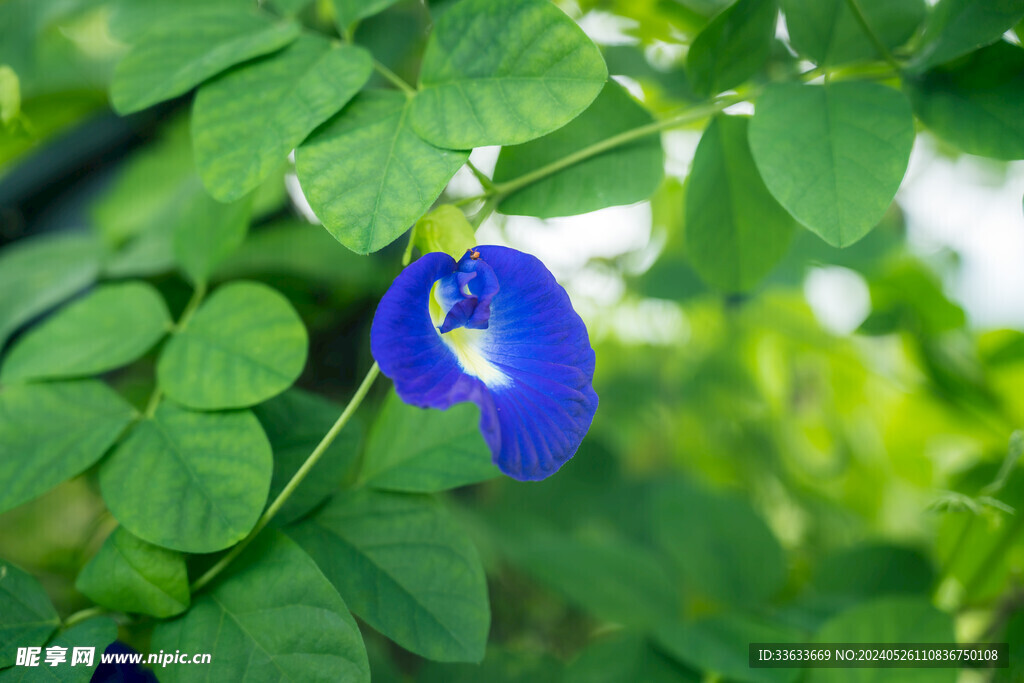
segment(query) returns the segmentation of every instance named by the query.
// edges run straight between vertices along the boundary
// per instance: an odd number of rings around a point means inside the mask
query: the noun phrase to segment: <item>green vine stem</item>
[[[213,566],[190,586],[192,593],[200,591],[212,581],[237,558],[269,523],[306,477],[349,421],[364,399],[380,371],[376,361],[367,373],[353,396],[337,420],[279,494],[262,515],[252,530],[244,539],[234,546]]]
[[[892,67],[897,71],[900,71],[901,67],[888,48],[871,27],[860,5],[858,0],[846,0],[848,6],[861,27],[867,38],[871,41],[879,55]]]
[[[64,627],[68,628],[88,619],[110,613],[107,609],[97,605],[90,607],[74,613],[64,620]]]
[[[386,66],[374,58],[373,63],[373,68],[380,74],[404,93],[407,97],[411,97],[416,94],[416,90]]]

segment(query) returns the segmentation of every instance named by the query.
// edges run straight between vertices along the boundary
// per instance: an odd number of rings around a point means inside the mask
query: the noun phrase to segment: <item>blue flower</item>
[[[446,253],[429,253],[411,264],[398,276],[379,303],[371,328],[371,350],[383,373],[393,380],[397,393],[405,402],[424,408],[446,409],[459,402],[472,401],[480,407],[480,429],[498,467],[506,474],[519,480],[538,480],[549,476],[574,455],[590,426],[599,400],[592,386],[595,358],[584,323],[574,310],[568,296],[540,260],[528,254],[498,246],[480,246],[468,251],[458,263]]]

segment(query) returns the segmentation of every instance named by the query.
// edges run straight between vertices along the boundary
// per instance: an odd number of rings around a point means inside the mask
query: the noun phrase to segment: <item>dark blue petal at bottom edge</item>
[[[584,323],[572,307],[569,297],[540,260],[530,255],[500,246],[481,246],[474,249],[496,275],[499,289],[491,301],[486,330],[455,329],[442,336],[429,310],[434,283],[453,274],[459,265],[445,253],[429,253],[406,268],[396,279],[379,303],[371,329],[371,350],[383,373],[393,380],[397,393],[405,402],[425,408],[446,409],[457,402],[472,401],[481,408],[480,428],[495,462],[504,473],[519,480],[541,480],[558,470],[576,452],[592,421],[599,400],[592,386],[595,358]]]

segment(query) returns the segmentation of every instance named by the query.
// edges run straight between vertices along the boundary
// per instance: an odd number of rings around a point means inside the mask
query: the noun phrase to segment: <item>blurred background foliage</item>
[[[684,172],[670,175],[650,201],[651,245],[596,257],[567,275],[588,321],[599,361],[595,382],[602,406],[580,453],[555,477],[534,485],[501,478],[453,491],[444,502],[469,531],[485,562],[493,614],[488,655],[483,665],[426,663],[364,628],[375,681],[793,681],[800,671],[746,667],[748,641],[855,640],[1010,641],[1017,654],[1016,669],[995,673],[995,681],[1023,680],[1024,606],[1024,478],[1020,465],[1024,419],[1024,332],[980,327],[949,292],[960,262],[955,252],[914,249],[898,203],[866,238],[846,250],[832,247],[806,230],[798,230],[782,260],[753,291],[725,294],[704,283],[686,244]],[[3,0],[0,4],[0,61],[17,73],[19,105],[0,140],[0,240],[15,243],[0,252],[0,341],[97,278],[144,277],[157,285],[176,314],[190,291],[176,269],[172,235],[180,221],[231,221],[230,210],[207,196],[193,165],[185,97],[122,119],[109,112],[106,95],[113,64],[122,53],[107,0]],[[332,400],[349,395],[368,363],[368,325],[377,300],[400,266],[400,243],[368,257],[351,254],[295,208],[293,173],[286,166],[253,196],[249,237],[215,272],[214,281],[243,277],[271,283],[295,305],[311,334],[310,361],[298,385]],[[637,87],[655,116],[699,100],[683,67],[687,47],[729,0],[581,0],[561,4],[600,42],[610,73]],[[92,472],[0,517],[0,555],[39,577],[63,615],[88,604],[73,588],[76,575],[115,524],[100,499]],[[396,73],[414,83],[431,16],[451,3],[404,0],[359,24],[353,37]],[[870,308],[846,331],[824,324],[804,295],[811,274],[843,272],[867,288]],[[322,409],[300,410],[279,424],[301,458],[333,418]],[[141,406],[151,385],[153,356],[108,378]],[[756,79],[770,80],[801,69],[782,41],[775,42]],[[273,6],[301,5],[308,25],[331,26],[333,5],[272,0]],[[587,306],[586,273],[615,282],[613,301]],[[951,670],[908,670],[898,681],[953,681]],[[516,246],[516,233],[498,216],[482,228]],[[387,394],[379,387],[361,411],[365,431]],[[853,671],[815,670],[807,680],[858,680]],[[145,652],[147,632],[128,625],[120,637]],[[350,445],[332,477],[342,481],[352,462]],[[9,108],[13,90],[0,79],[0,103]],[[597,27],[616,26],[616,39],[603,41]],[[932,140],[943,156],[958,157],[950,145]],[[993,169],[997,184],[1009,177],[1005,166]]]

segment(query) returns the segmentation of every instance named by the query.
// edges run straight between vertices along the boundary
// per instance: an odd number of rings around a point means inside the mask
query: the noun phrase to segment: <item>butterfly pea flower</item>
[[[599,400],[592,386],[595,358],[584,323],[572,307],[569,297],[540,260],[526,253],[499,246],[478,246],[468,251],[458,262],[443,252],[428,253],[403,270],[380,301],[371,327],[371,350],[383,373],[393,380],[398,395],[404,402],[424,408],[444,410],[457,403],[471,401],[480,407],[479,428],[500,471],[518,480],[540,480],[552,474],[574,455],[591,424]]]

